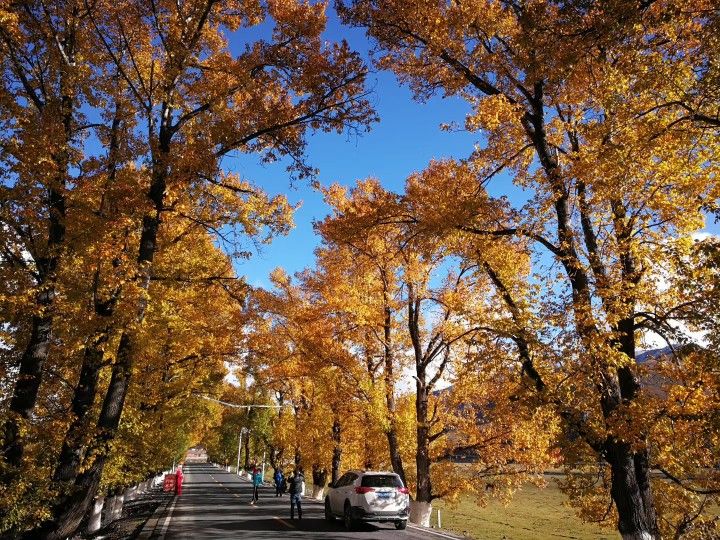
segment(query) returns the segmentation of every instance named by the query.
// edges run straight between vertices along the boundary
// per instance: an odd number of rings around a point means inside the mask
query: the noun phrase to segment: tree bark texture
[[[649,482],[649,471],[646,466],[647,452],[634,453],[627,443],[613,442],[608,444],[607,460],[611,467],[611,494],[618,513],[618,529],[624,540],[647,540],[660,538],[656,525],[657,519],[655,513]]]
[[[338,480],[342,457],[342,447],[341,443],[342,429],[338,415],[334,417],[332,429],[333,451],[332,457],[331,480],[333,484]]]
[[[327,482],[327,470],[318,464],[312,464],[312,470],[313,484],[316,486],[324,487]]]
[[[418,378],[416,385],[417,390],[416,403],[417,426],[416,431],[417,442],[416,453],[417,487],[415,500],[419,502],[432,503],[432,487],[430,473],[429,438],[428,415],[428,394],[424,379],[424,372]]]
[[[85,349],[79,380],[74,392],[71,408],[73,415],[73,420],[66,433],[58,460],[53,479],[58,482],[69,482],[74,480],[77,475],[84,451],[83,439],[86,435],[90,426],[91,418],[89,412],[94,402],[97,392],[97,386],[103,358],[103,351],[96,344]]]
[[[397,434],[396,405],[394,391],[394,360],[392,334],[392,311],[388,305],[389,300],[385,291],[384,325],[383,323],[384,339],[384,361],[385,393],[387,409],[388,409],[389,423],[386,433],[391,464],[394,472],[399,475],[404,485],[406,485],[406,477],[401,455],[399,449],[399,444]]]
[[[123,351],[113,366],[110,382],[101,409],[97,424],[97,433],[88,450],[84,462],[88,466],[77,476],[69,493],[58,502],[54,508],[54,519],[43,523],[38,529],[30,531],[25,537],[26,539],[49,540],[61,540],[70,536],[78,529],[96,494],[109,452],[109,447],[116,435],[129,385],[132,365],[130,334],[125,333],[121,336],[119,351]]]
[[[28,420],[31,412],[35,405],[41,381],[43,365],[47,359],[52,335],[52,317],[48,315],[32,316],[32,328],[29,342],[21,358],[19,375],[15,385],[9,408],[9,413],[2,430],[2,453],[6,466],[13,468],[19,468],[24,452],[24,446],[20,433],[20,427],[23,422]]]

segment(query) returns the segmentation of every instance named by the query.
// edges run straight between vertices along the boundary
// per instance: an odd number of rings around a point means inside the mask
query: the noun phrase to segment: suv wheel
[[[407,521],[405,520],[395,521],[395,528],[398,530],[402,530],[406,529],[407,525]]]
[[[329,522],[331,522],[335,521],[335,517],[332,512],[331,509],[329,498],[326,498],[325,501],[324,506],[325,520]]]
[[[347,500],[345,503],[343,516],[345,528],[349,531],[353,530],[355,526],[355,522],[352,517],[352,510],[349,502]]]

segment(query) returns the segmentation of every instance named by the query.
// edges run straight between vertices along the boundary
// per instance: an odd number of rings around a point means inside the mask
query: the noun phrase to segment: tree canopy
[[[314,224],[321,241],[313,265],[293,275],[278,267],[267,289],[250,287],[233,264],[292,227],[293,207],[284,195],[271,196],[227,166],[236,153],[289,163],[287,177],[314,182],[316,171],[306,143],[313,132],[362,133],[378,120],[366,84],[369,67],[346,43],[325,41],[328,4],[297,1],[36,1],[0,6],[0,441],[0,532],[10,537],[61,539],[76,533],[96,494],[143,480],[202,442],[216,461],[247,466],[265,453],[274,469],[302,466],[311,471],[316,497],[348,467],[393,469],[412,489],[412,521],[427,525],[433,501],[472,492],[481,505],[491,496],[507,500],[527,481],[542,485],[547,468],[564,468],[562,487],[580,517],[616,529],[625,539],[708,538],[719,533],[720,359],[718,352],[718,239],[700,231],[718,215],[720,12],[715,2],[495,0],[460,1],[338,0],[334,6],[343,23],[366,30],[375,69],[391,71],[420,103],[437,96],[460,98],[469,110],[462,127],[449,120],[441,129],[464,129],[478,138],[461,156],[418,163],[399,194],[386,189],[382,178],[319,187],[330,212]],[[523,188],[529,200],[515,205],[496,184],[505,180]]]

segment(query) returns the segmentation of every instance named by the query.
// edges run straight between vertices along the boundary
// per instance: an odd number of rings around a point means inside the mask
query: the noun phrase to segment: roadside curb
[[[156,530],[158,529],[161,520],[164,516],[168,508],[177,497],[174,495],[164,503],[159,504],[153,513],[144,524],[137,538],[139,540],[149,540],[152,538],[157,538]]]
[[[436,536],[440,538],[444,538],[454,540],[463,540],[468,537],[461,536],[446,530],[447,529],[433,529],[428,527],[424,527],[408,523],[408,528],[423,532],[424,533]]]

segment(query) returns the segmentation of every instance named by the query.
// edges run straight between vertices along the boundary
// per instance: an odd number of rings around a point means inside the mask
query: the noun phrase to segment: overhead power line
[[[204,395],[199,395],[199,397],[211,401],[233,408],[244,409],[248,410],[254,408],[281,408],[285,405],[254,404],[239,404],[231,403],[220,400]]]

